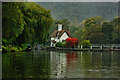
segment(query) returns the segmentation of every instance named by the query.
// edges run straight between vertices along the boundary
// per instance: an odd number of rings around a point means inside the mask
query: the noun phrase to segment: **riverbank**
[[[6,53],[7,52],[23,52],[25,49],[21,47],[13,46],[6,46],[8,47],[3,46],[2,47],[1,51]]]
[[[53,51],[120,51],[120,49],[112,49],[108,48],[106,49],[102,48],[104,49],[95,48],[89,49],[91,48],[82,48],[84,49],[78,48],[67,48],[53,47],[43,47],[39,48],[42,50]],[[21,52],[26,51],[25,48],[17,47],[12,47],[14,46],[10,47],[6,47],[2,46],[2,50],[1,48],[0,51],[5,52],[5,53],[8,52]]]
[[[41,49],[46,50],[58,51],[56,50],[61,51],[120,51],[120,49],[108,49],[110,48],[106,49],[98,49],[94,48],[96,49],[92,48],[94,49],[86,48],[82,48],[84,49],[78,48],[66,48],[54,47],[44,47]]]

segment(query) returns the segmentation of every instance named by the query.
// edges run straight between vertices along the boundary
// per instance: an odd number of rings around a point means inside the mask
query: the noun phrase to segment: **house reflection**
[[[74,52],[65,52],[67,53],[55,52],[51,51],[50,54],[50,63],[51,67],[50,65],[51,69],[51,77],[54,78],[62,78],[67,77],[67,75],[72,71],[70,70],[76,69],[77,64],[75,63],[77,62],[75,62],[77,58],[77,54]]]
[[[52,73],[51,77],[54,78],[58,78],[65,77],[66,69],[66,62],[67,64],[66,59],[66,53],[55,52],[51,51],[50,54],[50,61],[51,65],[50,63],[51,67],[50,65],[51,69],[51,75]]]

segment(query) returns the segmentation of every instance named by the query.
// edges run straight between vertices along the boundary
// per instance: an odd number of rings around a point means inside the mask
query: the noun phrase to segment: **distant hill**
[[[52,10],[51,11],[52,17],[55,19],[61,20],[60,19],[68,18],[70,22],[75,23],[80,23],[84,20],[88,18],[94,17],[97,16],[101,16],[107,20],[111,20],[115,17],[118,16],[118,3],[116,2],[40,2],[36,4],[39,4],[45,8],[48,9]]]

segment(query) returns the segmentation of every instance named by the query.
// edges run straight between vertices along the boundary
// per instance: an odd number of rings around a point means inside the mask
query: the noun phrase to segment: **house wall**
[[[62,42],[62,40],[65,40],[70,37],[68,35],[65,31],[62,36],[60,38],[60,42]]]
[[[55,40],[57,44],[57,42],[62,42],[62,40],[65,40],[70,37],[68,35],[65,31],[62,36],[58,39],[58,37],[53,38],[55,37],[51,37],[51,40]],[[51,46],[55,47],[55,43],[51,42]]]
[[[52,41],[50,46],[52,47],[55,46],[55,45]],[[55,38],[53,37],[51,37],[51,40],[55,40]]]
[[[56,42],[59,42],[59,40],[57,36],[55,39]]]
[[[51,40],[54,40],[56,38],[52,37],[51,36]]]

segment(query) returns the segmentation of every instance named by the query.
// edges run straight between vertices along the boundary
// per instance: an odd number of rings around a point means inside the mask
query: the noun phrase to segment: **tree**
[[[85,40],[81,42],[80,43],[80,47],[81,45],[86,48],[87,48],[91,46],[90,40]]]
[[[103,38],[103,43],[105,44],[109,44],[114,42],[112,42],[113,40],[113,35],[112,37],[113,31],[113,25],[109,22],[105,22],[102,24],[102,28]]]
[[[19,34],[21,34],[24,29],[25,22],[23,18],[23,15],[20,9],[22,7],[20,6],[24,4],[22,3],[21,3],[13,2],[15,3],[12,2],[8,3],[3,3],[2,6],[2,15],[3,13],[2,17],[2,21],[3,27],[2,26],[3,37],[2,35],[3,39],[5,39],[10,42],[14,41],[16,38],[16,36],[17,38]]]
[[[92,42],[90,43],[97,44],[102,43],[102,39],[104,39],[102,37],[103,33],[101,31],[101,26],[97,24],[92,24],[88,27],[85,27],[83,31],[84,34],[81,36],[82,40],[90,40]]]
[[[31,44],[38,43],[45,44],[48,38],[49,30],[51,26],[53,20],[50,13],[50,10],[47,10],[39,5],[35,3],[17,3],[13,2],[11,3],[3,3],[3,17],[2,15],[3,23],[3,38],[4,40],[2,41],[7,41],[9,44],[21,46],[23,44]]]
[[[86,28],[87,27],[88,27],[92,24],[96,24],[96,20],[93,18],[90,18],[86,19],[84,24]]]
[[[72,28],[77,30],[73,31],[75,32],[70,32],[72,33],[72,37],[77,38],[80,40],[78,41],[82,41],[81,37],[83,34],[83,30],[82,32],[83,28]]]
[[[94,17],[94,18],[96,22],[96,24],[102,25],[105,21],[105,19],[104,18],[100,16],[98,16]]]
[[[112,25],[114,26],[113,29],[113,39],[114,43],[118,43],[116,44],[120,43],[120,18],[118,17],[114,19],[113,18]]]

